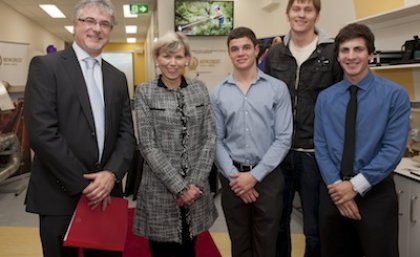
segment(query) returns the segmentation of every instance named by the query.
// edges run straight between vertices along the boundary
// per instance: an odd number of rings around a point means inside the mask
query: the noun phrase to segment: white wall
[[[281,3],[268,10],[263,8],[268,0],[234,0],[234,27],[245,26],[250,28],[256,33],[257,37],[268,37],[282,34],[286,34],[289,30],[289,24],[285,13],[288,0],[273,1]],[[320,19],[317,25],[333,36],[337,33],[339,29],[347,23],[355,19],[353,0],[323,0],[322,2]],[[159,31],[160,36],[169,30],[173,30],[174,12],[174,1],[166,0],[158,0],[158,9]],[[420,1],[418,0],[410,0],[413,1]]]
[[[45,54],[48,45],[52,44],[59,50],[64,49],[64,41],[56,37],[27,18],[23,16],[7,5],[0,1],[0,41],[14,42],[21,43],[29,43],[29,58],[39,54]]]
[[[146,77],[146,81],[152,80],[156,76],[154,66],[152,51],[152,47],[154,40],[158,35],[158,25],[157,16],[158,14],[156,10],[152,13],[150,25],[148,29],[146,39],[144,43],[145,59]]]
[[[257,35],[257,37],[268,37],[287,33],[289,29],[289,24],[285,13],[288,0],[279,0],[280,4],[275,6],[269,10],[263,8],[268,0],[235,0],[234,13],[234,23],[235,27],[242,26],[246,26],[252,29]],[[355,19],[353,0],[323,0],[322,2],[320,19],[318,25],[333,36],[337,33],[339,29],[347,23]],[[163,34],[169,30],[173,30],[174,12],[174,0],[158,0],[157,8],[158,6],[159,34]],[[418,0],[410,0],[413,1],[420,1]]]
[[[285,34],[289,31],[289,25],[285,12],[288,0],[234,0],[234,27],[245,26],[251,28],[259,38]],[[318,25],[324,30],[332,36],[335,36],[339,29],[347,23],[355,19],[353,0],[323,0],[322,3],[320,19]],[[157,0],[157,31],[156,35],[163,35],[168,31],[174,29],[174,0]],[[226,42],[226,37],[191,37],[190,40],[192,50],[205,49],[209,49],[216,50],[227,49]],[[204,80],[209,88],[212,89],[216,83],[225,77],[231,70],[230,61],[226,53],[226,57],[219,62],[223,69],[217,69],[224,71],[217,74],[213,74],[211,79],[206,78],[206,80],[199,76],[198,78]],[[263,8],[270,2],[281,3],[272,5],[273,7],[268,10]],[[154,70],[152,62],[147,62],[149,72]],[[150,39],[147,44],[151,44]],[[154,29],[150,27],[149,31]]]
[[[248,0],[235,0],[235,26],[245,26],[251,28],[257,35],[257,37],[267,37],[285,34],[289,31],[289,25],[286,14],[286,9],[288,0],[281,0],[279,5],[275,6],[269,10],[264,9],[264,1]],[[353,0],[323,0],[321,3],[321,8],[320,19],[317,25],[333,36],[337,33],[340,28],[350,21],[355,19]]]
[[[420,0],[405,0],[405,6],[409,6],[413,5],[420,4]]]
[[[328,32],[331,36],[335,37],[339,30],[347,24],[355,20],[355,13],[353,0],[322,0],[321,4],[321,8],[320,19],[318,23],[318,26]]]

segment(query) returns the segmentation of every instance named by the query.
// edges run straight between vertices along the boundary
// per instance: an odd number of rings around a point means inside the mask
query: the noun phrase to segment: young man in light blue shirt
[[[233,73],[226,78],[214,91],[211,96],[216,126],[216,164],[221,173],[222,191],[222,205],[232,244],[232,257],[274,257],[282,207],[283,177],[279,164],[290,148],[292,129],[292,119],[290,95],[286,86],[283,82],[265,74],[256,67],[256,59],[259,49],[255,35],[250,29],[243,27],[237,27],[230,33],[227,40],[229,56],[233,65]]]

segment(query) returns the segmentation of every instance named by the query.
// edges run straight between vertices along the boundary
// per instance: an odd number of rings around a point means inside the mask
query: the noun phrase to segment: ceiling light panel
[[[74,32],[74,27],[72,26],[65,26],[65,29],[71,33],[72,35]]]
[[[130,10],[130,6],[128,5],[123,5],[123,9],[124,17],[127,18],[136,18],[139,16],[136,14],[131,14]]]
[[[137,26],[135,25],[127,25],[126,27],[125,25],[126,33],[129,34],[136,34],[137,32]]]
[[[38,6],[42,9],[53,18],[66,18],[66,17],[63,13],[56,5],[50,4],[42,4]]]

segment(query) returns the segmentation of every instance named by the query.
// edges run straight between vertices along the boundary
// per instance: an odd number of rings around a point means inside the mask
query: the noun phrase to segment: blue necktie
[[[83,60],[86,64],[86,83],[90,102],[93,114],[95,124],[96,134],[99,152],[99,162],[101,159],[104,146],[105,126],[105,114],[104,108],[105,110],[104,100],[96,83],[94,77],[94,70],[95,66],[98,62],[96,59],[88,57]]]

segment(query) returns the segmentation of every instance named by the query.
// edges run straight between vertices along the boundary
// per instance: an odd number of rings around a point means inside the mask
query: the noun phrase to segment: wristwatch
[[[121,182],[120,181],[117,176],[115,172],[110,172],[114,178],[114,182],[117,183]]]

